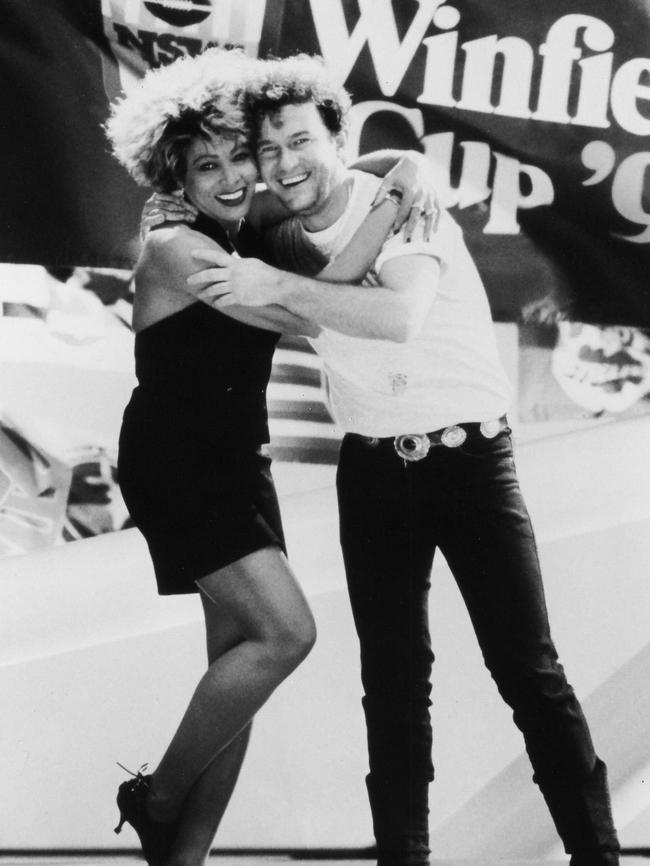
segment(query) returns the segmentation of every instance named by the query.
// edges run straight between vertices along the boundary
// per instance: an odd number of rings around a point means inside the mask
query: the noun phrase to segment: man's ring
[[[384,198],[391,201],[398,206],[400,205],[402,200],[403,196],[400,190],[393,188],[386,193]]]

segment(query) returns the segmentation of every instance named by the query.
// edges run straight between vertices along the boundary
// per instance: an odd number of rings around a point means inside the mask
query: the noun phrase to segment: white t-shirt
[[[447,212],[443,211],[436,231],[428,243],[416,236],[411,243],[404,243],[402,233],[386,239],[372,270],[364,277],[363,286],[379,285],[378,275],[383,264],[389,260],[404,255],[431,255],[440,261],[440,277],[432,304],[418,336],[406,343],[354,337],[326,329],[310,342],[324,361],[331,410],[337,423],[344,431],[379,437],[429,432],[457,423],[497,419],[507,411],[511,398],[510,386],[498,357],[493,325],[484,287],[463,240],[460,228]],[[369,174],[352,170],[353,187],[345,212],[334,225],[320,232],[304,232],[310,241],[332,258],[342,250],[366,216],[381,181]]]

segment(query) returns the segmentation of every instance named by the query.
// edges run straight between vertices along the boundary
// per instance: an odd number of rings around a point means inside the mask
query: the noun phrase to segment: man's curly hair
[[[153,187],[158,192],[171,192],[182,186],[186,169],[185,156],[191,141],[198,136],[207,138],[212,132],[228,138],[248,134],[242,94],[258,62],[238,51],[213,48],[194,58],[184,57],[163,68],[151,71],[119,101],[112,106],[111,115],[105,127],[114,155],[140,185]]]
[[[267,115],[271,117],[284,106],[294,104],[314,103],[321,116],[326,127],[334,135],[346,129],[351,101],[349,94],[328,70],[322,58],[315,55],[298,54],[287,58],[276,58],[266,61],[257,68],[257,72],[247,84],[245,99],[246,114],[253,147],[256,143],[262,122]]]

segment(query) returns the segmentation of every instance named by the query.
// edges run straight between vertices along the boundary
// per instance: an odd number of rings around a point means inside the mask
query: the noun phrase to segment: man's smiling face
[[[309,102],[284,105],[272,114],[265,116],[261,123],[257,149],[257,155],[261,175],[269,190],[278,197],[292,213],[299,214],[306,228],[316,230],[327,227],[340,216],[345,205],[345,196],[342,185],[346,172],[341,156],[344,137],[343,133],[334,134],[326,127],[315,103]]]

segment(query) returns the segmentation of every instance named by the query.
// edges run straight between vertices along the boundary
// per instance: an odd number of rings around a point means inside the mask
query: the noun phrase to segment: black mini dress
[[[269,441],[266,395],[274,350],[280,334],[241,323],[198,301],[135,334],[135,364],[138,383],[125,410],[119,439],[118,476],[125,503],[133,520],[146,539],[153,562],[159,594],[166,595],[198,592],[195,581],[257,550],[273,544],[285,550],[278,503],[270,471],[270,460],[261,449]],[[201,216],[194,227],[216,240],[228,253],[234,250],[221,226]],[[259,254],[259,241],[250,228],[244,225],[236,242],[239,254]]]

